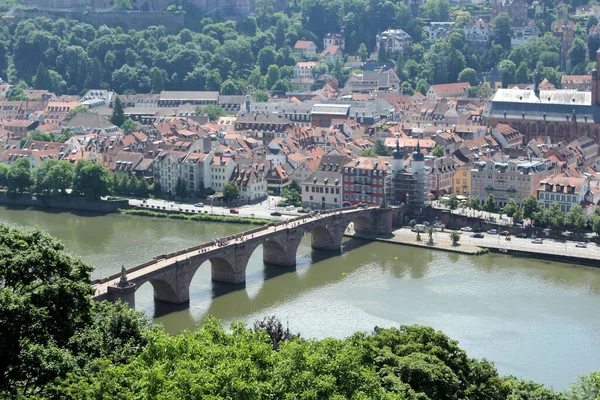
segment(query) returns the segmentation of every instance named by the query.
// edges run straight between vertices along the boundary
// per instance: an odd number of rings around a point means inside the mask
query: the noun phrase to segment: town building
[[[267,197],[267,182],[262,173],[260,173],[253,168],[244,168],[239,171],[233,180],[240,189],[239,193],[240,199],[246,202],[254,202]]]
[[[472,45],[478,48],[485,48],[492,37],[492,31],[489,24],[482,19],[477,19],[469,24],[465,25],[464,30],[466,40]]]
[[[563,75],[561,78],[561,89],[569,89],[581,91],[591,91],[592,83],[592,75]]]
[[[433,42],[437,41],[438,39],[447,37],[450,32],[454,26],[456,22],[431,22],[429,29],[429,39]]]
[[[470,184],[471,176],[471,172],[472,164],[465,164],[454,171],[453,179],[453,184],[452,193],[458,196],[460,195],[466,197],[470,197],[470,190],[471,182]]]
[[[392,196],[391,179],[391,167],[389,164],[391,160],[389,157],[359,157],[344,164],[343,173],[343,204],[354,205],[362,203],[367,204],[376,205],[380,204]]]
[[[575,205],[584,203],[585,196],[588,192],[590,187],[588,179],[584,177],[575,177],[564,174],[558,174],[546,179],[541,180],[537,191],[536,196],[542,207],[548,209],[553,202],[557,202],[560,206],[562,212],[566,213]]]
[[[513,26],[522,26],[528,23],[528,19],[527,2],[523,0],[494,0],[493,4],[492,19],[501,13],[507,13],[512,21]]]
[[[302,40],[298,40],[294,47],[294,53],[298,56],[304,59],[310,60],[316,58],[317,47],[314,42],[310,41]]]
[[[512,197],[519,206],[525,197],[536,194],[540,183],[544,179],[553,175],[555,171],[553,163],[549,160],[541,159],[523,160],[525,159],[503,161],[499,162],[490,159],[486,161],[476,161],[471,171],[471,182],[470,195],[478,197],[482,204],[489,195],[493,194],[497,205],[502,207],[508,203]]]
[[[158,107],[178,107],[183,104],[202,105],[217,105],[219,96],[219,92],[203,91],[162,91],[158,100]]]
[[[572,45],[575,38],[575,22],[570,20],[558,20],[552,22],[551,27],[552,34],[556,37],[561,41],[560,64],[561,70],[569,72],[572,67],[569,61],[568,53]]]
[[[345,37],[343,34],[339,33],[329,33],[324,37],[323,44],[323,48],[326,49],[330,46],[338,46],[343,50],[345,50]]]
[[[322,158],[317,170],[304,181],[300,185],[302,189],[302,205],[313,209],[319,209],[338,208],[342,206],[342,184],[343,180],[342,173],[343,166],[350,161],[349,157],[328,155]]]
[[[332,46],[328,46],[321,54],[321,58],[322,57],[328,62],[334,64],[339,61],[343,63],[344,56],[341,47],[336,45],[330,45]]]
[[[447,97],[457,97],[464,98],[468,97],[468,89],[472,86],[467,82],[460,82],[458,83],[453,83],[432,85],[429,89],[426,94],[428,100],[436,101],[436,100]]]
[[[389,29],[376,35],[376,51],[379,52],[381,48],[388,54],[399,53],[403,54],[409,50],[412,47],[413,41],[412,37],[402,29]]]
[[[495,126],[499,123],[509,124],[523,134],[526,143],[539,136],[547,136],[554,144],[562,141],[570,142],[581,136],[587,136],[593,138],[596,143],[600,143],[600,81],[597,70],[600,69],[600,53],[596,54],[596,68],[592,73],[592,92],[583,92],[575,90],[565,90],[543,91],[530,90],[498,89],[493,97],[488,103],[483,115],[491,126]]]
[[[523,135],[517,130],[511,126],[506,124],[499,124],[491,129],[491,136],[495,139],[502,149],[511,148],[521,148],[523,145]]]

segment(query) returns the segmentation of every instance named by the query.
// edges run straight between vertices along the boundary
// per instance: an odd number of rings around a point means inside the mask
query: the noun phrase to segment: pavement
[[[144,200],[136,199],[129,199],[130,206],[153,210],[152,205],[155,210],[158,206],[162,210],[173,211],[177,211],[185,213],[202,213],[221,216],[238,216],[248,218],[256,218],[273,220],[293,218],[303,214],[295,212],[302,207],[292,207],[290,211],[284,207],[277,207],[276,204],[282,199],[279,197],[271,196],[269,199],[257,204],[243,205],[235,208],[240,214],[232,214],[229,207],[224,207],[210,204],[210,199],[203,202],[203,207],[197,207],[190,203],[185,203],[155,199],[148,199]],[[281,216],[271,216],[272,212],[278,212],[282,214]]]
[[[543,244],[536,244],[532,243],[533,239],[529,238],[517,238],[512,235],[510,241],[505,240],[505,236],[495,235],[489,235],[483,232],[484,238],[480,239],[468,237],[468,243],[485,248],[494,248],[547,254],[592,259],[600,260],[600,246],[592,242],[587,243],[587,248],[580,248],[576,247],[577,241],[556,241],[552,239],[543,239]],[[467,239],[464,232],[462,240]]]

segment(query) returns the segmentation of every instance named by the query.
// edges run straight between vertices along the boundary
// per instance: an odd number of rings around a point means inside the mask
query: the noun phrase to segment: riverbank
[[[416,241],[416,233],[404,228],[401,228],[394,231],[392,237],[381,237],[374,234],[355,232],[352,230],[347,232],[345,236],[376,241],[422,248],[450,252],[467,255],[478,255],[488,253],[487,249],[482,248],[471,244],[460,243],[453,245],[447,232],[437,232],[434,236],[433,244],[428,244],[428,235],[425,233],[421,233],[421,241]]]
[[[274,222],[269,220],[234,216],[220,216],[208,214],[185,214],[173,211],[153,211],[141,209],[120,209],[120,214],[139,216],[158,218],[162,218],[182,220],[200,221],[207,222],[231,223],[240,224],[264,225]]]
[[[0,205],[11,207],[29,207],[44,210],[52,209],[53,210],[78,211],[82,211],[100,213],[117,213],[121,209],[125,209],[129,207],[129,200],[91,200],[79,197],[65,196],[50,196],[27,194],[9,194],[4,192],[0,192]]]

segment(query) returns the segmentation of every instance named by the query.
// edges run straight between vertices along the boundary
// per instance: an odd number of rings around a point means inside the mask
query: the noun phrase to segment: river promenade
[[[383,238],[363,233],[357,233],[349,229],[346,233],[346,236],[390,243],[452,252],[469,255],[481,254],[484,249],[494,252],[502,252],[510,255],[527,256],[571,263],[595,266],[600,266],[600,246],[592,242],[587,243],[587,248],[576,247],[577,241],[556,241],[552,239],[544,239],[542,244],[534,244],[532,238],[517,238],[512,236],[510,241],[506,240],[504,236],[484,234],[484,238],[472,238],[470,232],[461,232],[461,237],[458,245],[453,246],[450,237],[450,230],[438,231],[433,235],[433,244],[428,243],[429,239],[427,233],[421,233],[421,241],[417,241],[417,234],[408,228],[400,228],[393,231],[393,237]]]

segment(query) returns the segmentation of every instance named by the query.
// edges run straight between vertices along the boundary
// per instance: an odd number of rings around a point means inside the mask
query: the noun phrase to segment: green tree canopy
[[[114,125],[120,127],[124,124],[125,120],[124,108],[120,99],[119,96],[116,96],[113,106],[113,111],[110,120]]]
[[[497,211],[497,207],[494,195],[490,193],[484,202],[482,209],[487,212],[494,213]]]
[[[28,190],[32,187],[33,183],[31,172],[31,165],[28,158],[20,158],[12,163],[6,177],[6,185],[9,192],[14,193],[22,193]]]
[[[436,157],[443,157],[445,153],[445,147],[442,145],[437,145],[432,151],[432,155]]]
[[[459,73],[458,78],[458,82],[468,82],[472,85],[470,86],[475,86],[477,83],[477,78],[476,71],[472,68],[465,68]]]
[[[238,198],[240,189],[235,182],[231,181],[223,185],[222,194],[223,192],[223,197],[227,200],[233,200]]]
[[[100,164],[93,161],[83,160],[78,160],[75,166],[73,182],[73,190],[74,194],[82,195],[90,199],[98,199],[109,194],[110,184],[107,169]]]

